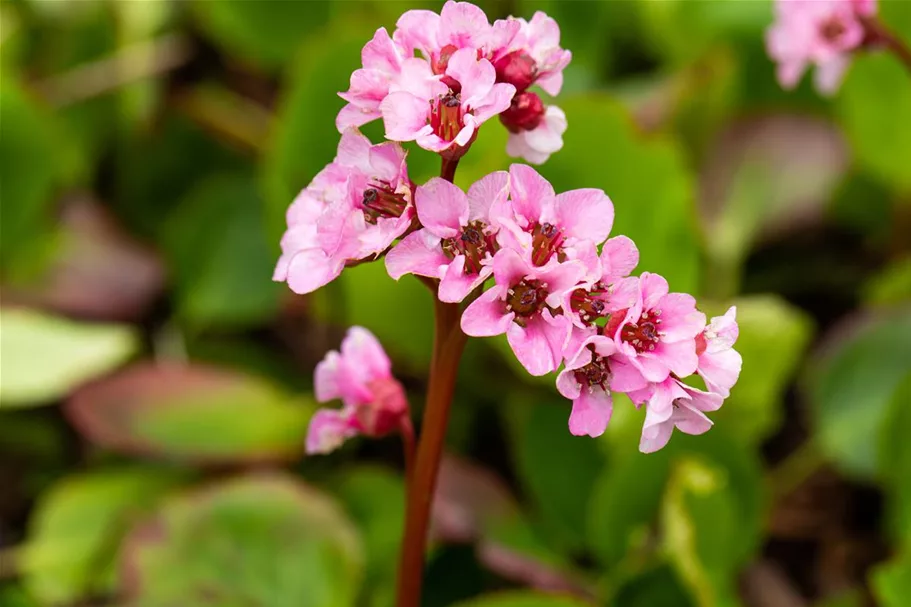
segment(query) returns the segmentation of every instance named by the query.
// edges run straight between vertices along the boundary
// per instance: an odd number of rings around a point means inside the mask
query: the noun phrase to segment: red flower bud
[[[498,59],[494,65],[496,72],[498,82],[506,82],[514,85],[518,92],[525,91],[534,81],[536,77],[536,62],[528,55],[522,51],[515,51]]]
[[[541,123],[545,114],[545,107],[539,96],[534,93],[525,92],[516,94],[513,98],[510,107],[500,115],[500,120],[510,132],[516,133],[526,130],[533,130]]]

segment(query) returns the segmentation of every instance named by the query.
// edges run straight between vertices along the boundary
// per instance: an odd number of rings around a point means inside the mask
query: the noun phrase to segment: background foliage
[[[1,0],[0,183],[2,190],[2,381],[0,385],[0,606],[61,605],[390,606],[403,510],[401,463],[396,441],[354,442],[330,457],[302,458],[302,436],[313,409],[311,369],[351,323],[369,326],[386,344],[418,410],[431,343],[431,297],[416,280],[391,281],[379,264],[359,266],[311,297],[297,297],[270,280],[288,202],[336,152],[334,117],[364,41],[407,9],[441,2]],[[642,414],[620,402],[605,437],[573,438],[565,428],[570,406],[545,382],[517,373],[500,340],[471,341],[463,363],[434,516],[425,605],[474,607],[906,605],[911,590],[911,245],[911,79],[891,55],[859,56],[836,97],[822,100],[805,82],[793,93],[780,91],[762,45],[770,1],[481,1],[490,18],[546,11],[557,19],[573,57],[560,100],[569,120],[564,149],[540,169],[558,190],[602,187],[616,204],[616,232],[630,235],[641,249],[641,269],[666,274],[674,290],[695,292],[711,314],[737,303],[744,373],[708,435],[675,437],[664,451],[647,457],[636,451]],[[507,165],[504,129],[489,123],[458,170],[460,186]],[[880,0],[883,20],[911,43],[911,2]],[[418,184],[439,171],[433,156],[416,151],[408,159]],[[376,123],[365,130],[377,142],[383,135]]]

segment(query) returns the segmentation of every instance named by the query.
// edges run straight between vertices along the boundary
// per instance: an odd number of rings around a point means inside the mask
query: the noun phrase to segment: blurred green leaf
[[[907,433],[911,425],[911,371],[909,371],[902,382],[894,392],[894,396],[890,404],[877,441],[879,448],[879,469],[885,481],[886,505],[889,521],[894,536],[905,545],[911,546],[911,472],[911,444],[907,439]]]
[[[3,125],[3,135],[0,139],[0,180],[2,184],[3,220],[0,225],[0,254],[4,275],[20,264],[33,265],[31,258],[40,252],[42,246],[46,246],[52,229],[53,194],[60,183],[60,158],[52,127],[53,119],[44,109],[26,95],[9,76],[5,75],[3,85],[0,89],[0,121]]]
[[[327,23],[332,3],[301,0],[195,0],[192,5],[197,20],[207,34],[217,43],[228,51],[266,67],[275,68],[282,66],[294,53],[313,31]]]
[[[739,564],[738,532],[740,528],[736,501],[731,494],[725,471],[698,459],[686,458],[675,462],[661,512],[661,521],[664,534],[664,547],[674,568],[700,607],[714,607],[737,605],[733,576]]]
[[[200,183],[190,191],[167,220],[163,241],[165,252],[176,282],[178,303],[181,315],[193,327],[216,325],[250,325],[265,321],[278,311],[280,288],[271,278],[276,258],[266,238],[262,204],[253,179],[243,174],[213,176]]]
[[[362,547],[355,529],[333,500],[289,476],[276,473],[246,476],[183,495],[165,503],[154,518],[134,529],[122,554],[123,587],[129,604],[145,607],[183,606],[188,607],[208,605],[226,607],[255,604],[264,607],[346,607],[355,605],[363,569]]]
[[[899,61],[889,53],[871,53],[856,57],[841,89],[837,104],[838,112],[858,163],[880,179],[903,191],[911,191],[911,173],[907,167],[907,160],[911,155],[911,121],[895,119],[907,114],[907,108],[911,106],[911,82],[906,71]]]
[[[542,518],[543,527],[558,539],[558,543],[571,550],[584,546],[586,536],[586,512],[592,489],[604,464],[604,456],[594,441],[587,437],[577,437],[570,434],[567,428],[570,405],[569,401],[555,398],[530,402],[524,397],[520,397],[512,404],[514,409],[522,408],[513,431],[515,461],[522,484],[531,497]]]
[[[891,263],[867,282],[865,290],[865,299],[868,304],[881,306],[888,305],[896,305],[911,301],[911,254]]]
[[[645,139],[635,133],[630,116],[618,105],[605,96],[591,95],[561,98],[560,105],[566,113],[569,126],[564,138],[564,148],[541,167],[542,174],[551,180],[558,192],[577,188],[594,187],[603,189],[614,203],[616,216],[612,234],[624,234],[635,240],[640,252],[639,270],[661,273],[668,279],[672,291],[696,292],[698,288],[699,252],[696,236],[696,222],[693,207],[693,181],[685,165],[680,149],[669,140]]]
[[[457,603],[452,607],[583,607],[590,604],[580,599],[568,595],[537,593],[529,591],[516,590],[489,594],[469,600]]]
[[[819,444],[824,454],[848,473],[866,478],[874,478],[877,474],[877,440],[896,389],[911,369],[911,359],[908,355],[911,338],[911,316],[906,309],[899,309],[862,319],[854,319],[833,330],[827,349],[816,359],[807,384]]]
[[[185,475],[173,471],[145,466],[132,466],[118,469],[103,469],[63,479],[41,496],[30,521],[28,539],[22,555],[22,567],[26,588],[43,604],[70,604],[87,597],[109,592],[114,588],[114,562],[120,541],[132,519],[153,507],[161,497],[182,483]]]
[[[621,587],[613,600],[609,605],[613,607],[692,607],[693,602],[672,568],[668,565],[662,565],[632,579]]]
[[[168,458],[222,462],[288,460],[301,456],[308,421],[317,406],[307,399],[294,399],[263,380],[228,370],[202,366],[176,366],[147,364],[134,366],[112,377],[79,391],[67,405],[66,412],[78,429],[90,440],[105,447],[129,453],[149,454]]]
[[[0,346],[3,352],[0,382],[0,408],[30,406],[45,404],[65,395],[84,382],[106,373],[120,365],[137,350],[138,341],[133,330],[124,325],[76,322],[24,308],[1,308],[0,313]]]
[[[366,578],[363,595],[371,606],[394,605],[395,582],[401,540],[404,527],[405,489],[402,476],[385,468],[364,466],[346,471],[339,475],[339,479],[335,484],[336,491],[362,535],[366,554]]]
[[[41,607],[41,605],[20,586],[5,586],[0,589],[0,605],[7,607]]]
[[[872,587],[881,607],[904,607],[907,603],[908,598],[911,594],[911,557],[907,552],[876,568],[872,575]]]
[[[735,348],[743,357],[743,365],[739,380],[721,409],[711,417],[717,426],[753,444],[759,443],[777,430],[781,423],[784,412],[784,397],[801,363],[813,332],[812,320],[803,312],[776,296],[750,296],[736,300],[739,335]],[[721,314],[725,311],[719,308],[710,315]]]
[[[413,371],[422,371],[427,368],[433,341],[433,310],[432,297],[428,288],[409,275],[396,282],[391,279],[385,269],[385,263],[381,260],[346,269],[338,279],[312,296],[321,317],[343,326],[360,325],[372,331],[394,358],[407,362]]]

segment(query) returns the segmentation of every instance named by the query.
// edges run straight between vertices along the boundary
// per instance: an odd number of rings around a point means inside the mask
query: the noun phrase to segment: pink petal
[[[392,248],[386,255],[385,263],[388,274],[397,281],[405,274],[413,274],[435,278],[440,277],[441,269],[449,263],[449,259],[444,255],[440,246],[440,239],[432,234],[426,229],[422,229],[408,235]]]
[[[552,185],[530,166],[518,164],[514,164],[509,168],[511,199],[514,213],[523,220],[521,227],[526,227],[539,221],[544,214],[550,212],[555,202],[556,196]]]
[[[478,96],[476,103],[472,108],[472,113],[479,125],[493,116],[501,113],[510,107],[511,102],[516,92],[515,88],[512,84],[504,83],[498,83],[493,85],[489,92],[483,97]]]
[[[497,252],[493,259],[493,272],[497,285],[503,287],[504,291],[508,288],[516,284],[532,272],[529,263],[522,258],[517,251],[508,248],[504,248]]]
[[[731,306],[723,316],[713,317],[710,323],[705,329],[706,351],[711,353],[726,350],[733,347],[739,336],[739,329],[736,319],[736,306]]]
[[[507,339],[514,353],[519,361],[531,375],[536,376],[544,375],[553,371],[559,366],[559,360],[554,355],[551,345],[552,341],[549,335],[550,327],[546,322],[539,318],[530,318],[525,328],[515,323],[510,323],[507,329]]]
[[[701,333],[705,327],[705,314],[696,310],[696,301],[691,295],[680,293],[671,293],[662,297],[652,308],[661,311],[660,319],[661,323],[659,328],[663,340],[669,342],[692,339]]]
[[[368,158],[370,167],[370,175],[374,178],[389,183],[393,188],[402,176],[406,153],[402,146],[395,142],[388,142],[381,144],[371,146],[368,154]]]
[[[564,78],[562,71],[558,71],[539,77],[535,83],[551,96],[557,96],[562,88]],[[571,56],[567,50],[567,57]],[[568,63],[569,59],[567,58],[565,62]]]
[[[508,186],[509,182],[509,174],[505,171],[496,171],[485,176],[470,186],[467,194],[469,206],[469,221],[479,220],[490,224],[489,214],[492,204],[503,204],[507,199],[509,192]]]
[[[361,126],[376,119],[381,117],[381,113],[378,107],[376,109],[359,107],[349,103],[341,109],[336,118],[336,126],[338,131],[342,132],[348,128]]]
[[[684,340],[683,341],[668,343],[663,341],[658,343],[654,351],[648,353],[660,360],[663,367],[670,370],[680,377],[689,376],[695,372],[698,364],[698,358],[695,352],[695,340]],[[652,381],[660,381],[649,376],[646,371],[646,376]],[[643,359],[648,358],[648,355],[644,354],[638,358]]]
[[[849,56],[845,54],[840,54],[827,61],[819,63],[816,67],[814,74],[814,84],[817,90],[823,95],[830,96],[834,94],[840,86],[849,65]]]
[[[380,105],[384,123],[386,137],[395,141],[406,141],[415,140],[420,132],[427,123],[429,108],[428,101],[404,92],[395,92],[388,95]]]
[[[564,112],[556,106],[548,106],[543,120],[534,130],[510,133],[507,145],[507,154],[514,157],[520,157],[534,164],[543,164],[551,155],[563,148],[562,136],[568,126]]]
[[[574,400],[572,410],[568,424],[570,433],[576,436],[584,436],[597,437],[602,435],[608,426],[612,412],[612,399],[610,394],[599,388],[583,389],[579,397]]]
[[[657,274],[643,272],[639,279],[639,283],[642,294],[643,304],[643,309],[650,310],[655,307],[660,298],[664,297],[669,291],[668,284],[665,278]]]
[[[408,10],[397,20],[394,40],[407,49],[419,49],[429,56],[432,49],[437,47],[437,35],[440,25],[440,15],[432,11],[426,10]]]
[[[485,59],[479,59],[476,48],[462,48],[451,55],[445,75],[452,77],[461,84],[461,102],[463,108],[476,108],[484,104],[487,97],[491,94],[496,78],[496,73],[492,64]]]
[[[657,451],[664,447],[670,439],[674,426],[673,422],[669,419],[658,422],[652,422],[649,426],[649,415],[651,415],[651,410],[647,410],[646,421],[642,431],[639,448],[640,452],[645,453],[652,453]]]
[[[438,40],[460,47],[472,47],[473,50],[482,46],[490,35],[490,25],[486,15],[480,8],[468,2],[458,2],[448,1],[441,10]]]
[[[562,193],[556,196],[556,214],[559,224],[565,231],[566,236],[582,240],[590,240],[598,244],[604,241],[609,233],[612,226],[614,215],[614,209],[610,199],[599,189],[578,189]]]
[[[612,375],[610,386],[611,390],[624,393],[644,389],[648,382],[639,370],[627,361],[621,356],[613,356],[610,361],[610,368]]]
[[[317,365],[314,372],[314,393],[318,402],[327,402],[341,397],[342,393],[341,386],[342,376],[342,360],[340,354],[336,351],[330,351],[325,356]]]
[[[354,326],[349,329],[342,343],[341,354],[349,366],[361,377],[365,378],[365,384],[376,379],[391,377],[391,363],[382,346],[375,336],[368,330],[362,327]]]
[[[705,414],[700,411],[692,409],[686,404],[681,404],[675,411],[673,418],[675,427],[686,434],[695,435],[699,435],[705,433],[712,427],[713,423]]]
[[[384,27],[377,29],[373,38],[363,47],[361,55],[364,68],[373,69],[389,74],[394,74],[400,69],[402,57],[399,51],[388,34]]]
[[[340,275],[344,267],[344,259],[330,258],[319,249],[308,249],[298,252],[290,261],[287,268],[287,282],[292,291],[299,294],[309,293],[329,283]]]
[[[704,380],[708,389],[726,398],[730,393],[731,388],[737,383],[742,366],[742,356],[735,350],[729,349],[713,353],[706,351],[698,358],[698,373]]]
[[[507,332],[508,327],[513,326],[514,313],[505,311],[505,305],[501,299],[506,289],[498,285],[487,290],[466,308],[461,317],[461,328],[465,334],[476,337],[483,337],[499,335]]]
[[[349,438],[355,436],[357,432],[350,423],[350,417],[337,410],[319,409],[311,418],[306,439],[306,450],[308,454],[324,454],[335,450]]]
[[[575,371],[572,369],[565,369],[558,374],[556,381],[556,386],[559,393],[567,399],[574,400],[579,397],[582,391],[582,387],[575,377]]]
[[[439,285],[438,294],[440,301],[452,303],[459,303],[476,288],[483,284],[493,270],[489,267],[483,267],[479,274],[468,274],[464,273],[465,256],[459,255],[454,258],[446,268]]]
[[[627,237],[622,235],[608,239],[603,246],[600,256],[603,271],[602,280],[609,284],[621,278],[628,276],[639,263],[639,252],[633,241]]]
[[[441,238],[451,238],[458,235],[462,227],[468,223],[469,209],[468,199],[461,189],[450,182],[441,178],[436,177],[431,179],[423,186],[419,186],[416,191],[415,202],[418,216],[422,224],[435,235]]]
[[[546,266],[544,270],[537,272],[537,278],[548,285],[548,303],[555,307],[559,306],[566,291],[575,289],[588,271],[584,263],[578,260],[573,260],[555,264],[552,266]]]

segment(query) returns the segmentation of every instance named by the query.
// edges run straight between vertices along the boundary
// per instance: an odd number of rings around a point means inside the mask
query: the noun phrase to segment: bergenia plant
[[[911,69],[911,51],[877,19],[877,0],[775,0],[775,22],[767,29],[766,44],[769,55],[777,65],[777,78],[783,88],[793,89],[809,67],[815,66],[814,83],[820,94],[831,95],[838,89],[854,54],[860,50],[882,48],[890,50]]]
[[[742,361],[734,346],[738,333],[734,307],[708,323],[692,295],[674,292],[662,276],[647,272],[631,275],[640,260],[636,244],[626,236],[612,235],[614,204],[604,191],[584,187],[560,193],[532,167],[519,163],[488,174],[464,191],[452,183],[460,158],[468,153],[478,133],[497,117],[509,132],[507,152],[536,164],[560,150],[567,123],[564,113],[539,94],[558,95],[571,53],[561,47],[557,22],[539,11],[529,20],[510,18],[491,23],[481,9],[468,3],[447,2],[441,13],[410,11],[401,16],[392,35],[381,27],[362,50],[363,67],[353,73],[336,121],[340,134],[337,157],[294,200],[287,212],[288,227],[274,276],[298,293],[309,293],[337,278],[346,266],[385,257],[385,268],[396,281],[411,273],[425,283],[435,295],[436,330],[423,423],[415,454],[408,402],[381,344],[365,328],[351,328],[339,351],[330,352],[315,370],[316,397],[322,402],[341,399],[342,408],[322,409],[313,416],[306,443],[309,454],[329,452],[356,435],[378,437],[399,432],[404,440],[408,495],[398,591],[400,607],[418,606],[429,515],[460,356],[467,337],[504,336],[521,366],[533,376],[555,374],[556,388],[567,400],[568,431],[576,436],[598,437],[609,427],[615,393],[624,393],[645,414],[639,450],[651,453],[667,444],[674,430],[699,435],[713,426],[709,414],[719,408],[737,381]],[[409,177],[403,141],[410,141],[441,158],[441,176],[417,185]],[[388,142],[372,143],[356,128],[372,120],[382,120]],[[809,61],[793,52],[788,76]]]

